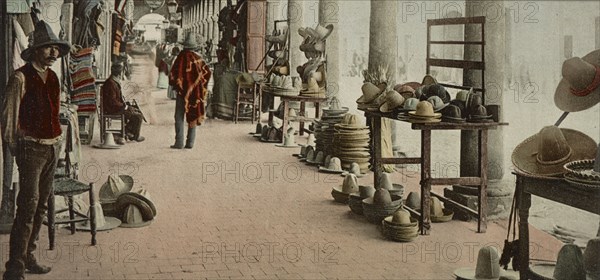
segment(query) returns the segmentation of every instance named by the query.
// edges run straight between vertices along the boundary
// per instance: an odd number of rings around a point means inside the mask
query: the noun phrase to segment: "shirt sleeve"
[[[16,150],[18,125],[20,103],[25,91],[24,76],[22,72],[17,71],[8,81],[3,102],[0,124],[2,129],[2,138],[4,142],[8,144],[13,154]]]

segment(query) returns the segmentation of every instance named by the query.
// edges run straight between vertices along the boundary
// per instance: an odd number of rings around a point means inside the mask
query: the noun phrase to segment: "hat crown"
[[[426,101],[419,101],[419,103],[417,103],[416,110],[415,114],[421,116],[432,116],[434,115],[434,111],[433,106],[430,102]]]
[[[403,85],[396,90],[396,91],[401,94],[403,93],[407,93],[414,94],[414,89],[411,87],[407,85]]]
[[[391,195],[387,189],[379,188],[377,188],[374,194],[373,199],[373,203],[379,205],[387,205],[392,203]]]
[[[537,159],[539,163],[554,163],[564,161],[568,159],[571,153],[571,149],[563,133],[558,127],[554,126],[545,126],[539,133],[538,142]]]
[[[414,209],[420,209],[421,207],[421,202],[420,195],[416,192],[410,192],[407,197],[406,201],[406,205],[411,208]]]
[[[554,279],[559,280],[582,280],[586,279],[583,264],[583,257],[581,249],[577,245],[571,244],[565,244],[561,249],[558,254],[556,265],[553,276]]]
[[[132,204],[129,204],[123,214],[123,222],[130,225],[135,224],[143,223],[144,221],[140,210],[136,205]]]
[[[361,173],[359,164],[355,162],[354,162],[351,164],[350,173],[356,174],[354,175],[359,175]]]
[[[336,157],[332,157],[328,165],[328,169],[335,170],[341,170],[341,163],[340,159]]]
[[[359,186],[359,193],[361,198],[368,198],[373,196],[375,192],[375,188],[371,186],[361,186],[363,185]]]
[[[49,24],[42,20],[35,25],[35,28],[33,34],[33,40],[31,45],[29,46],[38,46],[42,44],[54,41],[59,41],[59,39],[55,34],[51,28]]]
[[[313,145],[316,140],[315,135],[311,133],[311,135],[310,133],[307,139],[307,145]]]
[[[403,225],[410,224],[410,213],[406,210],[402,208],[399,209],[399,210],[394,213],[392,219],[392,223]]]
[[[445,104],[439,96],[432,96],[427,99],[428,103],[429,101],[433,106],[434,110],[438,110],[442,108]]]
[[[453,104],[449,104],[443,111],[443,115],[447,117],[454,118],[460,118],[462,117],[462,113],[460,108],[457,106]]]
[[[421,84],[424,85],[430,85],[437,84],[437,83],[436,79],[432,76],[428,74],[426,75],[425,75],[423,79]]]
[[[331,98],[329,109],[336,110],[337,110],[341,109],[341,105],[339,99],[335,96]]]
[[[383,174],[382,172],[379,182],[380,182],[380,186],[378,187],[389,190],[392,189],[392,185],[393,186],[391,181],[390,174],[385,172]]]
[[[107,146],[116,146],[116,143],[115,143],[113,134],[109,132],[106,132],[105,134],[104,145]]]
[[[483,105],[478,105],[472,109],[471,116],[476,117],[486,117],[488,116],[486,107]]]
[[[466,108],[469,109],[475,108],[475,107],[483,104],[482,102],[482,98],[481,94],[477,93],[471,93],[473,94],[469,94],[467,98]]]
[[[405,100],[404,105],[404,109],[409,110],[415,110],[417,109],[417,105],[419,102],[420,101],[416,98],[409,98]]]
[[[196,39],[196,37],[192,32],[188,32],[186,35],[183,45],[184,48],[189,49],[197,48],[198,46]]]
[[[500,273],[499,256],[497,251],[494,247],[490,246],[486,246],[479,249],[475,273],[475,277],[478,279],[496,279],[500,277]]]
[[[576,90],[581,90],[585,88],[591,84],[594,79],[596,73],[595,66],[579,57],[574,57],[567,60],[563,63],[562,72],[563,77],[567,80],[571,87]]]
[[[458,92],[455,99],[458,100],[465,102],[467,101],[468,97],[472,92],[472,88],[470,91],[462,90]]]
[[[372,101],[380,94],[382,90],[371,82],[367,82],[362,85],[361,90],[363,94],[360,99],[356,102],[363,103],[368,103]]]
[[[597,237],[589,240],[587,244],[586,248],[583,254],[583,263],[585,271],[589,273],[600,273],[600,238]]]
[[[437,197],[432,197],[431,199],[431,203],[430,207],[431,215],[438,217],[440,217],[444,215],[442,205],[440,201]]]
[[[319,163],[323,163],[324,159],[324,155],[323,151],[318,151],[315,156],[314,161]]]
[[[357,177],[353,174],[347,174],[349,175],[345,176],[342,187],[342,192],[345,193],[353,193],[358,191],[358,186]]]
[[[100,201],[116,201],[119,195],[120,195],[131,190],[132,186],[133,179],[128,175],[124,175],[110,174],[106,182],[102,186],[99,192]],[[129,182],[125,182],[123,179],[127,180]]]
[[[306,157],[307,161],[313,161],[315,158],[315,154],[313,149],[308,149]]]

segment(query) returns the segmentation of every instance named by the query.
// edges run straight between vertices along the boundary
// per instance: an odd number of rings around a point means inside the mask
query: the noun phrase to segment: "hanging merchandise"
[[[112,33],[113,43],[112,49],[113,56],[120,56],[121,50],[122,50],[122,46],[121,46],[124,42],[124,29],[126,21],[126,20],[121,14],[115,13],[114,13],[112,18],[113,34]]]
[[[100,23],[99,18],[103,11],[103,0],[80,0],[74,13],[74,18],[73,27],[74,25],[73,36],[74,42],[84,48],[93,47],[100,45],[100,37],[104,31],[104,26]]]
[[[29,4],[26,0],[6,0],[6,5],[7,13],[10,14],[21,14],[28,13],[32,10],[30,10],[31,6]]]
[[[96,99],[95,76],[92,68],[94,56],[93,55],[93,48],[81,48],[71,52],[69,67],[69,71],[71,79],[71,102],[76,105],[78,105],[78,112],[95,112],[96,108]]]

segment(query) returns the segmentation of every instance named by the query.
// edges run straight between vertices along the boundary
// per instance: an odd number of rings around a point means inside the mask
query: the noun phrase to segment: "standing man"
[[[122,78],[123,65],[119,63],[116,63],[111,66],[111,75],[104,83],[101,90],[102,100],[101,106],[104,114],[124,114],[125,120],[125,128],[126,136],[120,135],[114,139],[116,143],[122,145],[125,143],[124,138],[141,142],[146,139],[140,135],[143,118],[142,113],[132,106],[127,105],[123,96],[121,88],[120,81]]]
[[[58,157],[58,147],[62,137],[62,133],[59,121],[60,97],[60,82],[55,72],[49,68],[58,58],[68,54],[70,47],[69,43],[58,39],[47,23],[41,21],[36,24],[33,34],[33,43],[20,54],[23,60],[27,61],[26,65],[16,70],[8,82],[1,121],[3,141],[8,144],[11,151],[15,156],[19,172],[19,189],[16,213],[10,237],[9,259],[6,264],[6,271],[3,276],[3,280],[24,279],[24,270],[37,274],[44,274],[50,271],[49,267],[38,264],[33,254],[35,250],[38,236],[47,208],[48,197],[53,190],[53,179]]]
[[[200,125],[205,117],[205,105],[207,93],[207,85],[211,76],[211,72],[208,66],[202,59],[200,55],[195,52],[198,48],[194,34],[190,32],[186,36],[185,42],[183,44],[183,49],[178,55],[173,64],[169,77],[169,83],[177,93],[175,113],[175,129],[176,135],[175,140],[175,144],[170,146],[171,148],[178,149],[184,148],[184,138],[183,132],[184,128],[183,122],[185,117],[188,127],[185,148],[192,149],[195,141],[196,126]]]

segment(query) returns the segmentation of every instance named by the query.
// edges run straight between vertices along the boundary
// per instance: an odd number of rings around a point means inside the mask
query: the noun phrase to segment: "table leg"
[[[304,117],[306,116],[305,109],[305,103],[306,102],[302,101],[300,103],[300,109],[299,116]],[[302,136],[304,132],[304,121],[301,120],[299,124],[300,132],[299,130],[299,135]]]
[[[373,138],[373,147],[374,166],[373,170],[374,174],[374,187],[377,188],[380,184],[379,180],[383,172],[381,160],[382,156],[381,151],[381,117],[373,116],[371,119],[371,134]]]
[[[519,218],[519,228],[518,232],[519,238],[519,256],[520,264],[519,262],[520,279],[528,279],[529,263],[529,231],[528,224],[529,210],[531,206],[531,194],[525,192],[523,184],[521,177],[517,175],[515,194],[517,197],[517,203]]]
[[[487,129],[478,130],[478,147],[479,157],[478,155],[479,163],[479,172],[481,180],[481,184],[479,188],[478,199],[478,233],[485,233],[487,229],[487,210],[488,206],[487,195],[487,170],[488,166],[487,145],[487,139],[488,133]]]
[[[269,95],[269,104],[268,108],[269,113],[268,118],[268,125],[274,124],[273,123],[273,117],[274,113],[272,111],[274,108],[274,97],[271,95]]]
[[[430,226],[431,222],[430,214],[431,192],[431,164],[430,160],[431,148],[431,130],[421,130],[421,179],[420,183],[421,187],[421,206],[422,212],[420,224],[420,230],[422,235],[429,235]]]
[[[318,119],[319,119],[320,115],[320,102],[318,101],[316,102],[314,102],[315,112],[315,118]]]
[[[283,111],[283,116],[282,135],[282,144],[284,144],[284,140],[285,140],[283,136],[285,136],[287,132],[289,119],[289,102],[286,100],[282,98],[282,101],[284,105],[283,107],[284,113]]]

